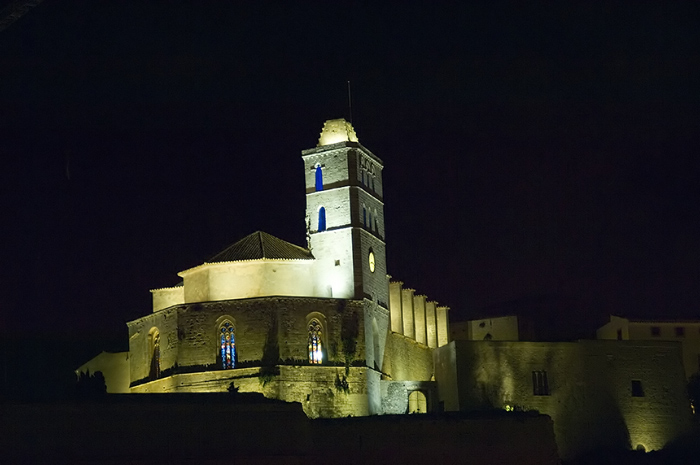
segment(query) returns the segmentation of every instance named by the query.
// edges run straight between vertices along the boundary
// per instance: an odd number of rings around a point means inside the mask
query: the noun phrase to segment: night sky
[[[262,230],[299,245],[305,245],[303,169],[299,151],[315,146],[324,120],[348,116],[347,80],[352,84],[352,120],[361,143],[383,159],[388,273],[451,309],[455,321],[489,306],[520,299],[553,298],[573,303],[560,311],[562,320],[586,319],[611,313],[665,318],[700,317],[699,125],[700,8],[696,2],[627,2],[628,6],[565,2],[541,7],[524,1],[485,6],[432,2],[344,2],[338,7],[319,2],[175,2],[46,0],[0,33],[0,126],[2,234],[1,334],[60,334],[68,337],[126,341],[126,322],[151,312],[149,289],[177,284],[177,272],[196,265],[251,232]]]

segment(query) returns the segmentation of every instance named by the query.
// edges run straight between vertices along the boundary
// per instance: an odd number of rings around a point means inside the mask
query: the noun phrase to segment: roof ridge
[[[261,252],[262,257],[265,257],[265,247],[263,235],[261,230],[258,230],[258,238],[260,242]]]

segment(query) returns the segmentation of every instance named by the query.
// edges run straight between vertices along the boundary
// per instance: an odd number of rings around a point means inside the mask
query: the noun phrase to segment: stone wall
[[[150,370],[152,353],[149,344],[149,333],[156,328],[160,335],[160,366],[161,372],[174,367],[178,360],[178,353],[180,336],[178,330],[178,307],[171,307],[148,315],[139,319],[127,323],[129,334],[129,358],[130,382],[147,378]]]
[[[151,290],[152,296],[152,302],[153,312],[155,312],[169,307],[175,305],[181,304],[185,302],[184,293],[184,286],[176,286],[176,287],[156,289]]]
[[[382,370],[391,380],[398,381],[431,381],[434,373],[432,349],[405,336],[393,332],[388,335],[384,355],[384,362]]]
[[[681,362],[679,344],[660,342],[584,341],[573,343],[502,342],[478,341],[454,341],[447,346],[436,350],[436,379],[440,388],[440,399],[448,410],[457,407],[461,410],[517,408],[535,409],[552,417],[561,455],[566,459],[595,448],[604,446],[633,447],[643,446],[647,451],[659,449],[683,432],[689,424],[689,406],[685,391],[685,379]],[[547,389],[536,394],[534,372],[544,373]],[[636,382],[642,391],[635,393]]]
[[[207,263],[179,273],[184,279],[184,303],[191,303],[270,296],[290,296],[331,297],[326,284],[316,280],[315,260],[260,259],[218,263]],[[159,295],[162,291],[155,291],[154,296]],[[304,279],[298,278],[304,275]]]
[[[387,275],[386,258],[386,247],[384,242],[369,232],[361,229],[353,229],[353,260],[355,264],[355,282],[362,285],[363,297],[368,297],[375,300],[384,307],[388,308],[389,294]],[[369,264],[369,253],[371,249],[375,257],[375,267],[374,272],[370,271]]]
[[[353,258],[352,239],[352,229],[344,228],[312,234],[310,241],[311,251],[316,258],[315,263],[319,284],[327,286],[333,298],[355,298],[355,283],[354,279],[355,265]]]
[[[682,345],[684,369],[688,378],[700,370],[700,321],[636,321],[611,315],[609,322],[597,330],[597,339],[618,339],[618,335],[622,340],[653,340],[676,341]],[[656,333],[652,335],[652,328],[655,328]]]
[[[320,164],[322,169],[324,190],[347,183],[351,176],[348,169],[351,165],[348,160],[348,153],[353,151],[344,144],[334,144],[334,147],[320,147],[313,149],[303,151],[302,156],[304,163],[305,186],[307,194],[316,191],[316,166]]]
[[[440,306],[436,302],[431,301],[424,295],[417,294],[414,289],[403,287],[404,283],[400,281],[389,281],[388,288],[389,308],[391,312],[391,331],[402,334],[432,348],[445,345],[451,340],[448,314],[450,307]]]
[[[203,372],[178,374],[132,387],[131,393],[204,393],[227,392],[231,383],[242,393],[260,392],[268,398],[300,403],[306,415],[311,418],[334,418],[352,416],[364,416],[369,414],[367,385],[371,370],[361,367],[350,367],[346,375],[345,367],[303,366],[293,366],[281,365],[272,369],[248,368],[229,370],[216,370]],[[340,388],[339,381],[347,384],[347,388]]]
[[[322,315],[323,330],[324,360],[329,364],[345,365],[346,356],[343,338],[352,340],[354,353],[350,354],[354,360],[365,360],[365,334],[363,302],[334,299],[281,297],[266,297],[262,298],[191,304],[174,307],[155,313],[129,323],[131,375],[131,382],[143,380],[149,376],[150,361],[148,334],[151,327],[158,327],[161,334],[161,372],[176,367],[215,367],[219,350],[219,324],[225,319],[230,320],[235,328],[237,363],[244,366],[276,365],[280,360],[308,361],[308,316],[314,312]]]
[[[103,352],[81,366],[75,371],[77,375],[83,374],[86,375],[93,375],[98,371],[102,373],[104,377],[106,388],[108,393],[128,393],[130,381],[129,352],[108,353],[110,352]]]
[[[382,414],[405,414],[409,413],[409,395],[415,391],[420,391],[426,396],[427,412],[434,412],[439,411],[439,401],[437,391],[437,383],[430,381],[381,381]]]
[[[318,231],[318,214],[320,207],[324,207],[326,218],[326,228],[329,230],[340,227],[352,225],[358,226],[359,224],[357,213],[357,208],[353,208],[351,201],[354,197],[351,191],[353,188],[345,186],[336,188],[331,190],[326,190],[307,194],[307,215],[309,215],[310,225],[310,229],[313,233]]]

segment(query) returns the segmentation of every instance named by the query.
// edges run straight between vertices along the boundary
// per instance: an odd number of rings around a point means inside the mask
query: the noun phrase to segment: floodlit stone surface
[[[446,410],[471,410],[512,407],[537,410],[552,417],[560,452],[564,460],[590,450],[606,446],[634,448],[641,444],[646,450],[658,450],[688,429],[690,416],[689,405],[685,390],[685,378],[680,360],[680,345],[672,342],[582,341],[571,343],[469,341],[455,341],[435,351],[435,367],[440,396]],[[546,373],[548,395],[535,395],[534,372]],[[644,396],[634,396],[632,381],[640,381]]]
[[[343,119],[335,119],[333,120],[329,120],[325,122],[319,139],[318,146],[328,145],[346,141],[358,142],[357,136],[351,124]]]
[[[700,370],[700,321],[666,321],[644,320],[634,320],[611,315],[610,321],[597,330],[597,339],[620,340],[652,340],[675,341],[680,343],[682,347],[684,370],[688,378]]]
[[[231,389],[300,404],[305,417],[318,419],[398,413],[400,420],[330,423],[301,438],[299,449],[275,448],[279,456],[331,457],[338,464],[338,451],[349,453],[347,464],[372,460],[414,463],[459,457],[488,463],[529,463],[556,463],[551,420],[545,417],[505,416],[502,410],[535,409],[551,416],[561,451],[565,458],[605,445],[658,449],[685,430],[689,414],[680,342],[585,341],[577,343],[503,342],[519,340],[516,316],[471,321],[454,329],[468,340],[450,342],[449,309],[397,281],[390,283],[386,262],[383,161],[359,143],[353,127],[342,119],[325,123],[318,146],[302,152],[308,248],[300,247],[259,231],[243,238],[199,266],[179,272],[183,285],[153,290],[153,311],[129,323],[129,354],[102,354],[79,369],[104,374],[109,392],[148,394],[225,392]],[[406,420],[408,411],[462,411],[486,409],[497,416],[464,421],[457,415],[446,420]],[[265,418],[249,418],[224,408],[222,413],[250,423],[235,425],[234,432],[268,440]],[[628,322],[622,329],[622,339],[636,339],[642,326]],[[298,419],[284,416],[289,412],[269,417],[303,429]],[[160,425],[177,417],[165,415],[142,423]],[[689,329],[683,348],[696,355]],[[602,327],[600,337],[608,337],[621,328]]]

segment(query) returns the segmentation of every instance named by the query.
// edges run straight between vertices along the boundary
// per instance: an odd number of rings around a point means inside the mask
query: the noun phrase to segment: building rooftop
[[[293,244],[261,231],[256,231],[231,245],[205,262],[210,263],[261,259],[265,258],[270,259],[295,259],[310,260],[314,258],[310,251],[306,249]]]

